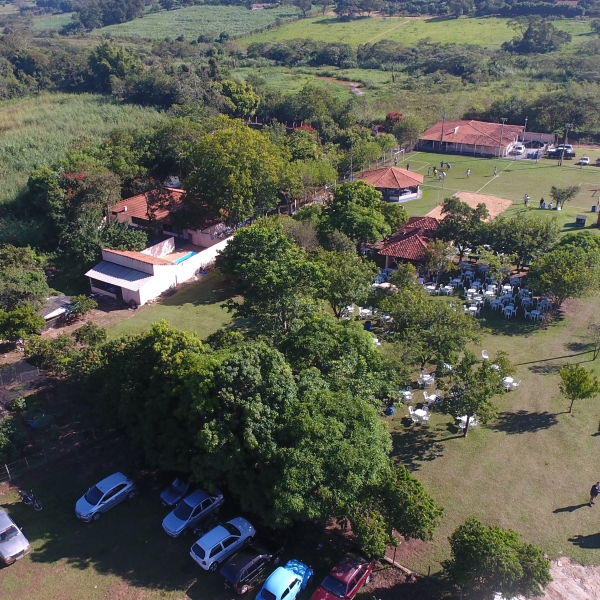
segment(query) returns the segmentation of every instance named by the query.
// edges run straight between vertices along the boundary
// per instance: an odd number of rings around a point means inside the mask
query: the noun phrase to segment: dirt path
[[[577,564],[564,556],[552,562],[551,567],[552,582],[547,588],[542,600],[597,600],[600,596],[600,567],[596,566],[584,566]]]
[[[416,18],[406,17],[405,16],[404,20],[395,26],[389,29],[374,36],[365,42],[364,41],[365,44],[369,43],[378,38],[390,32],[395,30],[403,25],[404,25],[415,19]]]

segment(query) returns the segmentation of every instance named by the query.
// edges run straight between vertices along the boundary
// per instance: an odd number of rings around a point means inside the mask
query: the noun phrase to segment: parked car
[[[254,528],[245,518],[237,517],[212,529],[197,540],[192,547],[190,553],[191,557],[205,570],[216,571],[222,562],[243,546],[251,543],[256,533]]]
[[[190,482],[178,477],[161,493],[160,498],[163,504],[168,507],[174,506],[185,496],[190,486]]]
[[[25,536],[15,523],[4,510],[0,509],[0,557],[6,565],[10,565],[30,552],[31,548],[30,544]]]
[[[521,155],[525,153],[525,147],[524,145],[519,143],[520,144],[517,144],[513,147],[512,152],[513,153],[516,155]]]
[[[567,145],[562,144],[548,149],[547,154],[549,158],[560,158],[562,154],[564,159],[568,159],[575,158],[576,154],[571,145],[567,144]],[[564,155],[563,152],[563,147],[564,149]]]
[[[311,597],[311,600],[332,600],[337,599],[352,600],[363,586],[369,582],[373,568],[373,563],[356,554],[350,553],[342,558],[322,582]]]
[[[245,547],[230,558],[220,569],[220,575],[224,582],[226,588],[230,588],[240,595],[246,593],[250,588],[271,565],[278,565],[284,548],[282,547],[275,551],[269,550],[261,544],[254,543]]]
[[[600,157],[596,159],[596,166],[600,166]]]
[[[590,160],[589,157],[585,156],[581,157],[577,164],[584,166],[584,165],[588,165],[590,164]]]
[[[305,589],[312,579],[314,573],[311,567],[297,560],[293,559],[287,562],[285,566],[278,567],[267,579],[256,597],[256,600],[295,600],[301,590]]]
[[[164,519],[162,523],[162,527],[167,534],[173,537],[177,537],[181,534],[188,528],[193,527],[198,523],[219,509],[223,502],[223,494],[216,489],[210,494],[202,490],[196,490],[190,494],[175,507]]]
[[[100,519],[102,514],[124,500],[133,498],[135,494],[135,483],[119,471],[104,479],[88,490],[76,503],[75,511],[78,518],[85,522],[96,521]]]

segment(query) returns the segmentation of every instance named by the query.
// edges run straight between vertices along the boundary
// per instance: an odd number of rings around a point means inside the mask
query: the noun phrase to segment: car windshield
[[[205,551],[199,544],[195,543],[192,548],[192,552],[200,559],[204,559],[205,555]]]
[[[346,585],[341,581],[335,578],[330,575],[329,574],[321,584],[322,588],[340,598],[344,598],[346,591]]]
[[[103,492],[96,486],[94,486],[88,490],[88,492],[84,495],[85,499],[89,504],[93,506],[97,505],[103,496]]]
[[[4,542],[9,540],[14,537],[19,533],[19,531],[17,527],[13,525],[10,525],[9,527],[0,532],[0,542]]]
[[[241,533],[239,529],[230,523],[226,523],[223,525],[226,530],[232,535],[239,537],[241,536]]]
[[[188,504],[186,499],[178,504],[174,512],[175,516],[184,521],[188,519],[193,511],[193,507]]]

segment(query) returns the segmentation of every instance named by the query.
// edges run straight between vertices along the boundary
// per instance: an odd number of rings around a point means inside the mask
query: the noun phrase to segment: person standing
[[[600,481],[593,485],[590,491],[590,497],[589,504],[590,508],[594,503],[595,498],[596,499],[600,492]]]
[[[440,164],[440,168],[444,169],[443,168],[444,166],[444,161],[441,161]]]
[[[433,171],[434,178],[436,176],[437,176],[438,171],[436,166],[435,168],[434,166]]]
[[[466,174],[468,179],[469,177],[470,179],[471,170],[469,169],[468,168]]]
[[[495,165],[494,170],[494,176],[497,176],[497,168]]]
[[[431,168],[432,167],[428,167],[428,177],[430,176]]]
[[[523,200],[524,198],[524,204],[526,207],[528,206],[529,198],[528,194],[525,194]]]
[[[448,161],[446,164],[448,172],[451,168],[451,165]]]
[[[443,178],[444,180],[446,176],[446,172],[444,171],[442,171],[441,174]]]
[[[408,171],[410,170],[410,166],[407,162],[406,166],[406,170]]]
[[[539,207],[541,209],[545,203],[543,196],[540,200]]]

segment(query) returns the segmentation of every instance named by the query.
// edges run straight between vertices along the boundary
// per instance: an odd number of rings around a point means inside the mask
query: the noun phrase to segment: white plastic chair
[[[430,414],[426,414],[421,418],[421,422],[429,425],[431,416]]]
[[[521,381],[520,379],[518,382],[513,382],[512,385],[512,389],[515,390],[519,389]]]
[[[482,350],[481,354],[483,359],[489,360],[489,356],[487,350]]]
[[[418,424],[421,422],[418,416],[413,413],[410,414],[411,418],[414,424]]]

